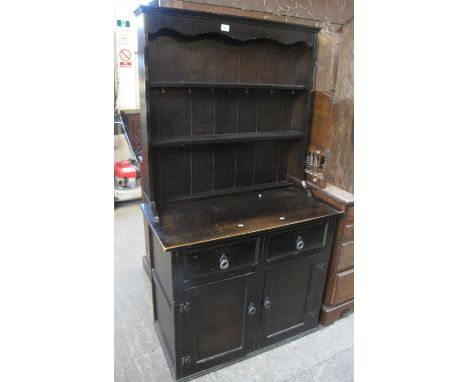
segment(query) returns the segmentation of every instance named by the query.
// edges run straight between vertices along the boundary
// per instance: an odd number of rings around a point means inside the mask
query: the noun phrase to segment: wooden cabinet
[[[313,328],[317,325],[320,302],[324,279],[327,258],[318,256],[311,259],[297,261],[283,266],[275,266],[266,271],[264,292],[262,306],[261,342],[263,346],[272,344]]]
[[[254,341],[256,330],[261,313],[260,308],[261,297],[262,279],[258,274],[252,273],[188,289],[183,292],[184,299],[187,309],[182,313],[181,324],[182,353],[184,373],[191,374],[232,360],[246,355],[254,349]]]
[[[149,260],[145,262],[151,278],[155,326],[175,379],[188,378],[315,330],[337,218],[343,213],[314,198],[301,185],[308,141],[317,28],[253,19],[155,7],[141,6],[136,13],[140,16],[139,51],[142,162],[141,166],[146,247]]]
[[[200,249],[165,252],[158,240],[153,241],[153,300],[155,307],[155,323],[176,378],[181,378],[199,373],[246,356],[269,346],[309,332],[317,328],[319,314],[335,223],[333,218],[325,218],[325,246],[303,253],[301,258],[285,254],[280,258],[288,260],[273,264],[268,262],[268,235],[262,235],[236,243],[231,241],[217,246]],[[309,227],[301,225],[300,231],[313,231],[323,225],[316,223]],[[227,253],[228,263],[219,260]]]
[[[322,325],[327,325],[331,324],[345,313],[354,309],[354,197],[353,195],[330,184],[325,189],[321,189],[311,182],[307,182],[313,193],[314,197],[324,201],[334,207],[344,211],[344,215],[340,217],[337,223],[336,233],[332,249],[322,306],[321,308],[320,321]]]

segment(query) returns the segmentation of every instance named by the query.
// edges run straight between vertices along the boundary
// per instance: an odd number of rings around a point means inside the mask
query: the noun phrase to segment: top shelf
[[[243,88],[258,89],[285,90],[306,90],[309,88],[304,85],[293,85],[271,84],[239,83],[231,83],[209,82],[149,82],[149,87],[152,88],[238,88],[245,89]]]

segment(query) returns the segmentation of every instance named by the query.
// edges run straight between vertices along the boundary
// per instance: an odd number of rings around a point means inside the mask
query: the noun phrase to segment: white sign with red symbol
[[[120,63],[120,67],[125,68],[130,68],[131,66],[131,52],[127,49],[121,49],[119,53]]]

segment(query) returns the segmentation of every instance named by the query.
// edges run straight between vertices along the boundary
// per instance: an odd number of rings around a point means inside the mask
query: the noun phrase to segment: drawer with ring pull
[[[329,225],[328,221],[315,222],[316,223],[298,228],[292,229],[275,234],[269,235],[267,239],[267,247],[266,260],[267,262],[291,256],[302,256],[313,255],[325,247],[327,243],[327,236],[329,229]]]
[[[192,280],[201,277],[215,275],[228,275],[233,272],[237,274],[242,273],[244,267],[246,272],[251,271],[251,268],[257,265],[258,261],[259,244],[260,238],[256,238],[239,242],[228,245],[217,246],[189,252],[183,253],[183,275],[184,281]]]

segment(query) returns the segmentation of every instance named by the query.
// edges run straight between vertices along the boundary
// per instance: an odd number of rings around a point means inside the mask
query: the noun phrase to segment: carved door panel
[[[326,271],[326,264],[319,259],[323,257],[315,257],[283,265],[275,266],[267,270],[266,274],[262,310],[261,346],[267,346],[315,327],[317,324]]]
[[[254,342],[254,334],[259,325],[261,291],[263,278],[256,272],[242,276],[236,277],[185,290],[185,302],[180,308],[182,328],[182,375],[187,375],[243,356],[253,350]]]

